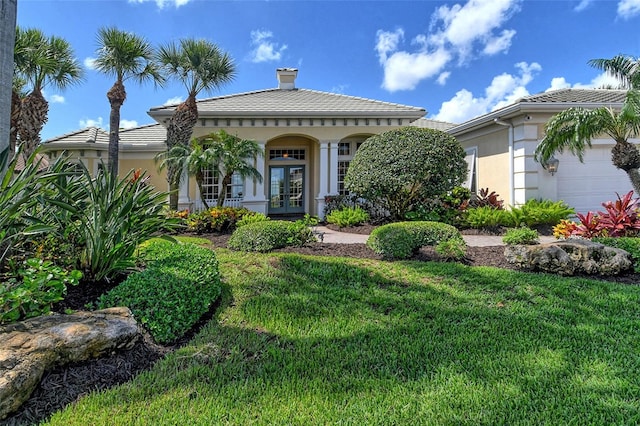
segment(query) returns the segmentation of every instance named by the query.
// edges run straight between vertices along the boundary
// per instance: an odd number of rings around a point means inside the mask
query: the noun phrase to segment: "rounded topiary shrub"
[[[345,185],[348,190],[388,211],[393,218],[403,220],[407,212],[418,203],[449,192],[465,180],[467,173],[467,166],[464,149],[456,139],[447,133],[440,130],[412,127],[405,127],[373,136],[367,139],[357,151],[354,158],[350,164],[345,179]]]
[[[367,246],[377,253],[382,255],[386,259],[403,259],[408,258],[418,250],[421,246],[437,246],[439,243],[447,241],[454,241],[458,247],[464,247],[464,241],[459,231],[454,226],[438,222],[421,221],[417,222],[401,222],[393,223],[376,228],[371,234],[367,242]],[[456,250],[460,256],[464,256],[464,249]]]
[[[313,240],[313,235],[311,231],[305,224],[298,222],[291,222],[279,220],[269,220],[247,224],[235,230],[228,241],[228,247],[234,250],[265,252],[282,247],[300,245]]]

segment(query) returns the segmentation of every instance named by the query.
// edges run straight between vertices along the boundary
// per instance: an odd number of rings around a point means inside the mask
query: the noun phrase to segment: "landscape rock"
[[[539,271],[564,275],[586,274],[599,275],[617,275],[633,271],[633,260],[630,254],[623,250],[587,240],[577,239],[571,239],[546,244],[534,245],[510,245],[505,248],[505,256],[508,262],[520,268],[533,271]]]
[[[4,418],[11,412],[17,409],[30,395],[41,379],[45,371],[64,364],[94,358],[118,349],[131,348],[140,334],[137,324],[130,310],[126,308],[113,308],[92,312],[78,312],[70,315],[52,314],[38,317],[0,327],[0,419]]]

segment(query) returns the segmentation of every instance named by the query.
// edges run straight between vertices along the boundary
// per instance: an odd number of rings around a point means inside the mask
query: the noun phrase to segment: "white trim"
[[[467,171],[468,173],[465,182],[463,182],[462,186],[470,190],[472,189],[474,183],[477,189],[477,177],[476,173],[477,169],[477,157],[478,147],[476,146],[465,148],[466,155],[465,160],[467,163]],[[476,175],[475,182],[472,182],[474,175]]]

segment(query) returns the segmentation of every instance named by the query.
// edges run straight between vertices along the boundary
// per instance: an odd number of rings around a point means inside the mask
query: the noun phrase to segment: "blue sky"
[[[91,59],[95,57],[97,28],[111,26],[141,35],[156,46],[184,38],[205,38],[214,42],[233,57],[237,67],[237,78],[216,92],[201,94],[201,98],[277,87],[275,69],[279,67],[298,67],[297,87],[345,94],[426,108],[428,118],[459,123],[510,103],[523,96],[566,87],[599,87],[611,79],[587,64],[590,59],[612,57],[618,53],[640,57],[640,0],[474,0],[453,2],[443,1],[226,1],[204,0],[19,0],[18,5],[18,25],[65,38],[85,68],[84,82],[61,92],[51,87],[44,89],[50,104],[49,121],[42,134],[43,140],[92,125],[108,128],[110,108],[105,94],[114,82],[91,68]],[[121,127],[130,127],[154,122],[146,113],[151,107],[184,100],[186,91],[177,81],[158,89],[126,82],[127,99],[121,110]]]

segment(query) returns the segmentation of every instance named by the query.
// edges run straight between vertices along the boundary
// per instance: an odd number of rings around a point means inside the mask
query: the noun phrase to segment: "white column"
[[[317,214],[320,219],[324,219],[325,196],[328,194],[328,185],[329,147],[329,142],[321,142],[320,145],[319,172],[319,191],[316,199],[317,205]]]
[[[338,142],[332,142],[330,148],[330,166],[329,177],[330,181],[329,190],[329,194],[334,195],[338,195]]]
[[[263,178],[262,183],[249,177],[245,181],[245,191],[242,203],[242,205],[250,210],[259,212],[267,215],[267,205],[265,193],[265,185],[267,184],[269,177],[265,174],[267,154],[265,150],[266,146],[266,141],[258,141],[258,143],[265,152],[263,156],[258,156],[255,161],[254,166]]]
[[[181,210],[187,209],[192,210],[192,203],[189,197],[189,177],[187,171],[187,166],[185,165],[182,172],[182,176],[179,187],[178,198],[178,209]]]

